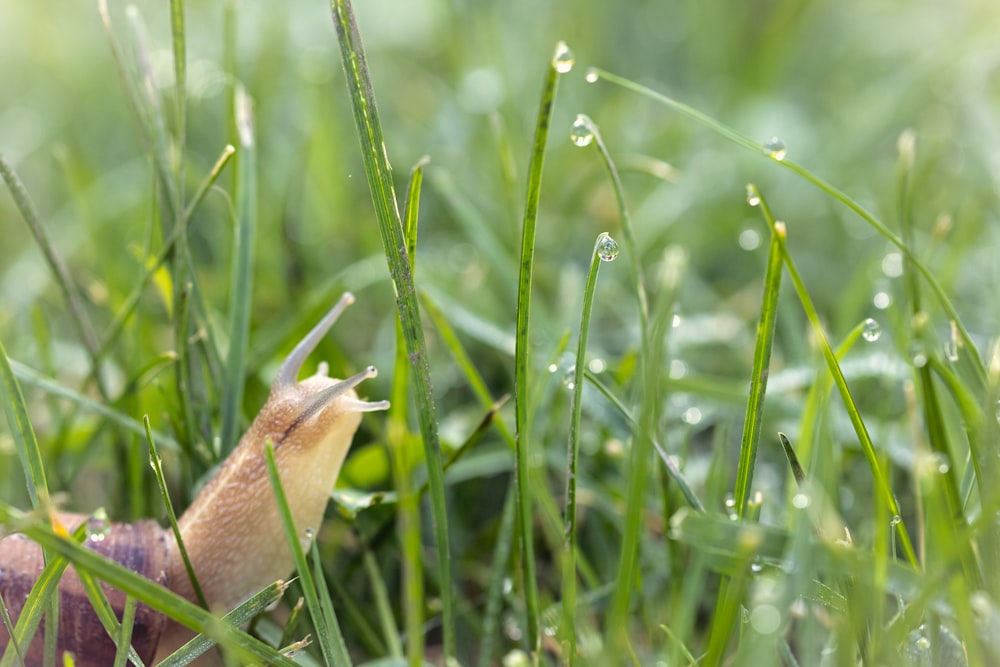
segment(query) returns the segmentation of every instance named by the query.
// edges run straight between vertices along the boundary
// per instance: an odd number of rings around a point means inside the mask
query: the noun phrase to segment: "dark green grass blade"
[[[576,586],[577,568],[576,561],[577,539],[577,479],[582,409],[582,395],[588,335],[599,269],[602,262],[613,260],[607,245],[614,242],[606,232],[598,236],[593,250],[583,297],[583,303],[574,371],[574,378],[567,458],[565,520],[565,537],[562,588],[563,617],[562,621],[563,637],[567,645],[567,662],[571,665],[576,664]],[[613,254],[617,255],[616,243]]]
[[[437,425],[437,413],[431,384],[429,363],[416,293],[380,122],[361,40],[350,4],[347,0],[331,0],[331,6],[363,159],[389,270],[396,296],[397,313],[402,326],[411,368],[415,399],[427,466],[440,586],[445,659],[455,655],[455,622],[451,570],[451,559],[443,469]]]
[[[536,230],[542,176],[547,140],[560,70],[559,56],[569,50],[561,41],[556,49],[556,54],[548,64],[539,107],[527,184],[527,192],[522,234],[516,317],[515,383],[516,445],[516,475],[518,494],[518,521],[525,599],[527,645],[531,653],[536,654],[540,649],[539,610],[533,539],[533,520],[528,460],[531,443],[531,426],[528,416],[531,402],[528,391],[531,366],[529,356],[529,328],[532,279]]]
[[[317,634],[317,641],[327,664],[337,667],[348,667],[352,664],[332,608],[326,609],[321,606],[312,572],[307,562],[296,526],[282,484],[275,459],[273,442],[268,441],[265,446],[265,454],[268,474],[286,533],[286,539],[295,561],[307,607]]]

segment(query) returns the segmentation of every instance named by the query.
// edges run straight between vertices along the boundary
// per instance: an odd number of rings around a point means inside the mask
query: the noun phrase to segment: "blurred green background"
[[[984,344],[1000,331],[1000,5],[992,0],[683,1],[671,2],[357,0],[356,8],[401,197],[411,165],[429,155],[417,257],[417,284],[442,306],[496,396],[511,391],[514,310],[524,186],[542,77],[558,39],[573,48],[577,67],[560,82],[542,192],[533,309],[534,365],[542,374],[565,332],[576,330],[590,249],[598,232],[621,233],[614,196],[597,153],[571,144],[568,131],[577,113],[587,113],[597,124],[622,173],[648,277],[656,276],[668,251],[685,259],[677,322],[669,337],[672,385],[664,427],[673,445],[721,424],[736,456],[766,254],[767,230],[745,200],[745,183],[757,183],[789,230],[789,244],[834,342],[868,316],[891,332],[909,317],[897,307],[899,255],[863,222],[804,182],[654,103],[604,82],[585,83],[586,67],[596,65],[683,100],[761,142],[780,136],[791,158],[842,188],[898,230],[898,137],[909,128],[917,137],[912,199],[917,251],[933,267],[974,336]],[[260,185],[250,380],[244,411],[252,416],[263,401],[278,353],[347,287],[360,298],[320,351],[338,368],[377,364],[384,374],[364,387],[371,397],[387,396],[394,337],[393,301],[326,3],[299,1],[237,4],[238,76],[255,101]],[[0,1],[0,150],[16,167],[86,299],[99,330],[107,326],[142,271],[151,218],[153,181],[94,3]],[[0,335],[11,357],[77,387],[87,363],[68,323],[64,302],[9,195],[0,195]],[[189,101],[186,155],[189,192],[200,182],[228,140],[222,3],[193,0],[187,4]],[[621,260],[602,269],[589,351],[621,379],[638,344],[638,323],[626,265]],[[798,420],[802,388],[814,365],[802,312],[788,289],[784,290],[765,434]],[[227,198],[211,193],[191,224],[191,246],[209,307],[225,314],[231,223]],[[114,388],[172,345],[162,295],[152,286],[106,367]],[[72,490],[73,506],[132,506],[114,493],[115,455],[98,450],[56,462],[55,487]],[[444,440],[459,442],[483,416],[432,331],[428,339]],[[889,443],[908,438],[895,379],[907,340],[889,336],[881,341],[883,366],[858,372],[883,378],[858,385]],[[493,521],[503,498],[484,498],[476,482],[453,490],[483,512],[459,511],[453,531],[460,557],[485,563],[489,544],[476,544],[483,515]],[[173,78],[166,2],[136,5],[148,29],[157,88],[171,100]],[[90,442],[96,426],[90,414],[68,429],[41,393],[29,392],[43,445],[56,437],[69,452]],[[537,419],[553,462],[563,457],[568,411],[563,397]],[[23,492],[7,434],[0,432],[0,490],[15,501]],[[384,488],[390,483],[376,449],[347,472],[356,484]],[[133,414],[147,413],[163,429],[164,391],[157,381],[144,388]],[[510,471],[508,458],[473,459],[475,481]],[[119,39],[129,41],[124,6],[114,1],[110,9]],[[757,485],[776,484],[785,474],[781,465],[758,472]],[[586,452],[601,451],[603,433],[587,435]],[[931,325],[945,337],[949,323],[931,311]],[[699,484],[705,473],[693,464],[688,475]],[[554,358],[559,374],[573,361]],[[484,452],[503,450],[489,437]]]

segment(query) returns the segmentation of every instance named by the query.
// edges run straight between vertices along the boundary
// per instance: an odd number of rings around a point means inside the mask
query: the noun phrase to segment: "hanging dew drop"
[[[575,58],[573,53],[564,41],[560,41],[557,45],[552,61],[552,65],[558,73],[563,74],[568,73],[572,68],[575,62]]]
[[[605,262],[610,262],[615,260],[619,253],[619,247],[617,242],[606,233],[602,233],[597,243],[597,253],[599,258]]]
[[[891,520],[890,522],[890,526],[894,528],[898,526],[902,521],[902,517],[899,515],[894,515]]]
[[[771,139],[764,143],[764,147],[769,153],[772,158],[779,161],[784,159],[787,154],[787,148],[783,141],[776,137],[772,137]]]
[[[589,117],[584,114],[578,114],[571,128],[570,137],[572,142],[579,147],[585,147],[593,143],[594,135],[592,122]]]
[[[85,529],[86,533],[87,539],[93,542],[101,542],[110,534],[111,528],[111,523],[106,512],[103,508],[99,508],[89,518]]]
[[[874,342],[880,339],[882,332],[881,326],[879,324],[874,318],[867,318],[864,322],[862,328],[862,336],[866,342]]]
[[[587,71],[585,75],[585,81],[588,83],[596,83],[600,77],[598,72],[596,68],[590,67]]]
[[[748,184],[746,187],[746,200],[749,206],[756,207],[761,203],[761,199],[758,189],[752,184]]]
[[[564,376],[563,382],[567,389],[571,391],[575,388],[575,384],[576,368],[575,364],[568,368]]]

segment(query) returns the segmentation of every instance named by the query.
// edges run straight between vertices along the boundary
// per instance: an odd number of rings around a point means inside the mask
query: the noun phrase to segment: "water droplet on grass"
[[[787,154],[787,148],[783,141],[777,137],[772,137],[771,139],[764,143],[764,147],[769,153],[771,157],[779,161],[784,159]]]
[[[589,68],[586,73],[585,78],[586,83],[594,83],[599,80],[599,76],[598,71],[594,68]]]
[[[607,262],[614,261],[617,257],[619,253],[619,247],[617,242],[605,232],[598,241],[597,246],[597,253],[599,258],[603,261]]]
[[[863,322],[862,332],[862,336],[866,342],[874,342],[880,339],[882,333],[882,329],[879,323],[874,318],[868,318]]]
[[[85,529],[86,533],[87,539],[93,542],[101,542],[110,534],[111,528],[111,523],[104,508],[99,508],[89,518]]]
[[[552,65],[558,73],[562,74],[567,73],[571,70],[575,62],[575,56],[571,50],[565,42],[561,41],[557,45],[552,61]]]
[[[585,147],[591,144],[594,138],[594,133],[592,127],[592,121],[584,114],[578,114],[571,128],[570,136],[571,140],[576,146]]]
[[[758,189],[752,184],[748,184],[746,187],[746,201],[750,206],[755,207],[761,203],[761,199]]]

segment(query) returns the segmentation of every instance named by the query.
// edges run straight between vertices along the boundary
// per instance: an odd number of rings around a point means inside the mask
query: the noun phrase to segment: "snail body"
[[[303,338],[282,364],[272,384],[269,398],[235,449],[177,522],[201,590],[212,611],[226,612],[263,587],[287,575],[295,568],[265,467],[264,443],[273,442],[276,461],[301,540],[319,527],[333,485],[364,412],[388,409],[388,401],[368,402],[358,399],[354,387],[377,374],[373,366],[343,381],[327,377],[326,364],[321,364],[316,374],[298,383],[297,378],[303,362],[354,297],[346,293],[332,310]],[[194,602],[198,602],[173,533],[148,520],[131,525],[114,524],[96,540],[88,538],[87,545]],[[110,650],[113,658],[115,647],[98,620],[70,567],[60,583],[59,651],[73,651],[77,665],[107,665],[112,661],[100,650]],[[14,622],[42,566],[41,551],[33,542],[17,534],[0,540],[0,592]],[[160,648],[174,648],[191,636],[191,631],[140,605],[132,642],[143,662],[151,662]],[[42,634],[40,629],[25,656],[28,666],[41,663]],[[104,586],[119,618],[125,595]],[[60,515],[60,519],[71,529],[87,517]],[[0,649],[10,640],[0,623]]]

